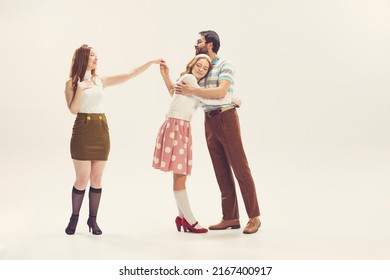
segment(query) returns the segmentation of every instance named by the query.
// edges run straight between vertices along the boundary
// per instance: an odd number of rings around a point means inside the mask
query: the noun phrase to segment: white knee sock
[[[179,214],[182,213],[184,218],[186,219],[188,223],[192,225],[196,223],[197,222],[191,210],[186,190],[184,190],[186,189],[178,191],[174,191],[175,198],[179,209]],[[198,224],[194,227],[197,229],[203,228]]]
[[[178,216],[181,218],[185,217],[184,216],[183,212],[182,212],[178,203],[177,199],[176,198],[176,203],[178,211]]]

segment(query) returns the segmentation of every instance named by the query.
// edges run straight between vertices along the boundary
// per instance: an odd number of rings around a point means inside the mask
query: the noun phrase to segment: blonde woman
[[[206,233],[208,230],[200,225],[194,216],[190,206],[186,190],[186,182],[187,176],[191,174],[192,164],[192,139],[190,122],[193,114],[201,103],[201,99],[194,96],[187,96],[175,93],[173,89],[174,85],[170,80],[168,67],[164,63],[160,65],[161,74],[170,93],[173,97],[169,111],[166,116],[166,120],[160,128],[157,136],[155,150],[154,149],[153,167],[165,171],[173,172],[173,189],[179,213],[175,220],[177,230],[181,231],[182,226],[185,232],[189,231],[195,233]],[[187,65],[186,69],[179,78],[178,83],[182,82],[191,84],[194,87],[199,87],[198,82],[204,78],[212,69],[211,60],[208,55],[200,54],[194,57]]]

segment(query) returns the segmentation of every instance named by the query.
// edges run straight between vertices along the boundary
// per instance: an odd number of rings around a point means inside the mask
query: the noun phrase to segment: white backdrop
[[[1,134],[0,259],[69,258],[134,258],[299,259],[388,259],[390,250],[389,199],[390,135],[389,131],[390,17],[390,2],[385,0],[276,1],[178,1],[139,0],[131,1],[21,1],[0,0],[0,84]],[[175,236],[173,221],[176,211],[171,189],[171,176],[151,168],[155,136],[169,106],[170,100],[156,65],[129,82],[107,89],[106,109],[111,135],[111,152],[104,179],[104,194],[99,215],[106,245],[99,245],[82,235],[71,239],[63,233],[70,213],[70,191],[75,177],[69,151],[69,142],[74,118],[66,107],[64,91],[74,50],[84,43],[94,46],[99,58],[98,74],[103,76],[129,71],[151,59],[164,58],[170,66],[172,77],[177,77],[194,53],[194,44],[200,30],[217,30],[221,39],[220,55],[232,59],[236,68],[235,91],[244,104],[239,110],[244,144],[256,184],[262,213],[263,227],[256,236],[246,237],[240,233],[226,239],[225,233],[209,233],[204,238]],[[193,174],[188,180],[189,195],[196,215],[204,226],[217,222],[221,216],[219,194],[204,138],[202,113],[199,109],[193,118],[194,158]],[[173,239],[187,238],[183,242],[195,248],[191,255],[163,247],[156,239],[162,236]],[[205,255],[190,244],[196,238],[198,245],[227,247],[226,241],[238,246],[235,254],[222,251],[207,251]],[[106,248],[101,251],[72,251],[73,242]],[[244,226],[247,218],[240,199],[241,222]],[[87,216],[87,205],[83,205],[82,215]],[[69,248],[59,252],[57,246]],[[155,240],[154,246],[148,247],[151,240]]]

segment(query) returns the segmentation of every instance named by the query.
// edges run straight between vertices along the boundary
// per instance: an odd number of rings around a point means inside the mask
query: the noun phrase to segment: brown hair
[[[188,64],[187,63],[186,70],[180,74],[180,77],[186,74],[191,74],[193,68],[197,62],[201,59],[206,59],[209,65],[208,71],[202,79],[207,76],[210,71],[212,70],[212,66],[210,58],[207,55],[203,54],[198,54],[200,55],[196,55]]]
[[[92,47],[90,47],[86,44],[83,44],[82,46],[75,50],[74,55],[73,55],[71,67],[70,72],[70,77],[72,81],[72,85],[75,92],[77,85],[78,79],[83,80],[86,72],[86,70],[88,63],[90,54]],[[91,72],[92,76],[96,77],[96,72],[94,68]]]
[[[212,49],[214,53],[218,53],[218,52],[220,48],[220,40],[218,35],[215,31],[209,30],[205,31],[202,31],[198,33],[202,36],[204,36],[206,43],[210,43],[211,41],[213,44],[213,49]]]

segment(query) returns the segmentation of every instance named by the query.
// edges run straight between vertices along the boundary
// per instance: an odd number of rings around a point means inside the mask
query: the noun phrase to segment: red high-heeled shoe
[[[204,228],[196,229],[195,226],[199,223],[197,222],[192,225],[189,224],[185,218],[182,219],[182,224],[184,232],[187,232],[187,230],[194,233],[204,233],[208,232],[208,229]]]
[[[182,221],[182,217],[181,219],[178,215],[175,220],[176,226],[178,231],[180,232],[181,231]]]

